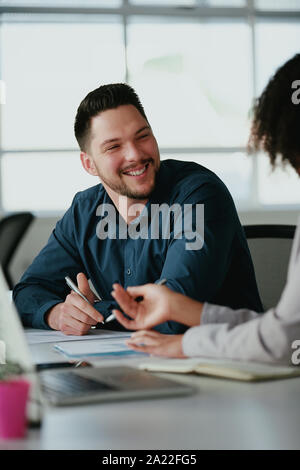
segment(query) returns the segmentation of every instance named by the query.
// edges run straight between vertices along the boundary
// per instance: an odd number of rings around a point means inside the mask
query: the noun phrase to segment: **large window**
[[[101,83],[124,80],[125,76],[124,50],[121,20],[117,17],[100,17],[97,22],[88,22],[85,17],[66,24],[58,15],[57,21],[52,17],[50,22],[42,22],[42,17],[28,23],[16,22],[17,18],[13,17],[11,22],[3,23],[1,30],[1,66],[3,79],[6,84],[6,103],[2,108],[2,149],[7,150],[58,149],[77,148],[73,132],[73,123],[77,107],[84,96]]]
[[[252,95],[251,83],[250,48],[251,37],[248,25],[241,21],[194,21],[190,20],[180,21],[164,19],[133,17],[128,24],[128,45],[127,49],[129,80],[142,95],[146,109],[151,109],[151,120],[155,128],[159,143],[164,147],[231,147],[244,145],[248,134],[247,113]],[[241,84],[236,87],[233,100],[233,83]],[[238,36],[239,42],[235,41]]]
[[[43,214],[62,212],[67,208],[76,192],[97,183],[97,179],[86,174],[81,166],[77,144],[72,131],[76,109],[87,92],[104,83],[126,81],[134,86],[142,101],[159,143],[162,157],[196,161],[210,168],[220,176],[229,188],[239,209],[262,209],[284,204],[295,207],[300,204],[300,186],[293,171],[277,171],[270,175],[270,169],[265,155],[246,156],[246,147],[250,124],[249,113],[253,100],[263,89],[272,73],[285,61],[299,50],[300,20],[300,1],[262,0],[68,0],[43,1],[10,0],[1,2],[0,59],[1,84],[5,87],[5,102],[1,106],[1,137],[0,146],[1,168],[1,187],[0,204],[3,211],[31,210]]]

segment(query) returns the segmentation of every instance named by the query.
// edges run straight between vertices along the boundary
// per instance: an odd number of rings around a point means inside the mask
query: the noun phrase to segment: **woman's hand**
[[[200,319],[203,307],[203,304],[184,295],[173,291],[166,287],[155,284],[148,284],[136,287],[128,287],[126,291],[120,284],[113,284],[114,289],[111,294],[118,303],[124,313],[130,317],[130,319],[126,318],[119,310],[112,310],[117,319],[125,328],[133,330],[140,329],[149,329],[157,325],[165,322],[171,320],[190,326],[195,326],[200,324]],[[139,297],[139,301],[135,300]]]
[[[114,290],[111,294],[122,309],[131,319],[127,319],[119,310],[112,310],[118,320],[125,328],[133,330],[138,329],[148,329],[154,326],[169,320],[171,316],[170,308],[172,303],[172,299],[177,294],[164,286],[159,286],[155,284],[148,284],[136,287],[128,287],[126,291],[118,284],[113,285]],[[134,300],[139,297],[143,299],[139,301]]]
[[[182,358],[187,357],[183,354],[182,345],[182,341],[183,335],[167,335],[161,334],[155,331],[151,330],[152,331],[140,331],[133,333],[130,339],[125,342],[132,349],[138,351],[147,353],[158,356],[171,357],[178,358]]]

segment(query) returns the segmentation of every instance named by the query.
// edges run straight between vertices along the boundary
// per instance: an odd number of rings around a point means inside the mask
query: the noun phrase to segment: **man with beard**
[[[88,173],[99,178],[101,183],[76,195],[70,208],[56,226],[47,244],[30,266],[14,290],[14,300],[24,324],[37,328],[50,328],[74,335],[86,334],[90,328],[109,316],[116,304],[111,294],[112,284],[119,281],[124,287],[167,279],[167,287],[201,301],[209,301],[235,308],[262,309],[249,250],[233,201],[226,187],[214,173],[198,164],[171,160],[161,162],[157,143],[140,101],[134,90],[126,84],[103,85],[89,93],[79,106],[75,121],[75,134],[81,151],[80,156],[83,167]],[[177,322],[167,322],[156,327],[158,331],[169,334],[185,332],[186,327]],[[65,275],[77,280],[78,287],[87,298],[87,302],[74,292],[70,293],[65,282]],[[188,224],[183,231],[177,228],[183,213]],[[200,208],[204,206],[204,221],[199,221]],[[101,299],[97,303],[90,282]],[[166,207],[170,225],[166,227],[165,219]],[[114,319],[109,328],[121,326]],[[164,207],[161,213],[152,209]]]

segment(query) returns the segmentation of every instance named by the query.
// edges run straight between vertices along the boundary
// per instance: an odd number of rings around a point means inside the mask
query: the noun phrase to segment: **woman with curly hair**
[[[206,302],[200,303],[181,294],[172,291],[166,287],[153,284],[129,288],[125,291],[120,285],[114,284],[113,296],[126,314],[127,318],[118,310],[113,311],[119,322],[126,328],[141,331],[134,332],[127,343],[132,349],[157,355],[172,357],[203,356],[214,358],[247,360],[289,364],[291,359],[293,342],[300,338],[300,218],[291,253],[286,286],[277,305],[262,315],[247,309],[234,310],[230,308],[211,304]],[[290,163],[300,176],[300,106],[292,97],[295,91],[292,87],[296,80],[300,80],[300,53],[280,67],[271,79],[254,107],[254,114],[249,144],[249,150],[264,150],[268,155],[273,168],[279,159],[281,164]],[[190,327],[184,335],[164,335],[149,329],[158,324],[172,320],[182,322],[182,311],[184,311],[185,324]],[[136,303],[136,297],[143,297],[142,301]]]

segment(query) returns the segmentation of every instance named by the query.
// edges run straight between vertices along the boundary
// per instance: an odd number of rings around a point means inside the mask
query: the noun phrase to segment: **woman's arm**
[[[203,304],[171,290],[164,286],[159,286],[155,284],[148,284],[136,287],[129,287],[126,291],[118,284],[114,284],[112,295],[118,303],[126,315],[131,318],[127,318],[118,310],[114,310],[117,319],[125,328],[132,329],[148,329],[161,323],[172,320],[183,323],[188,326],[192,326],[199,325]],[[139,297],[141,301],[135,301]]]

